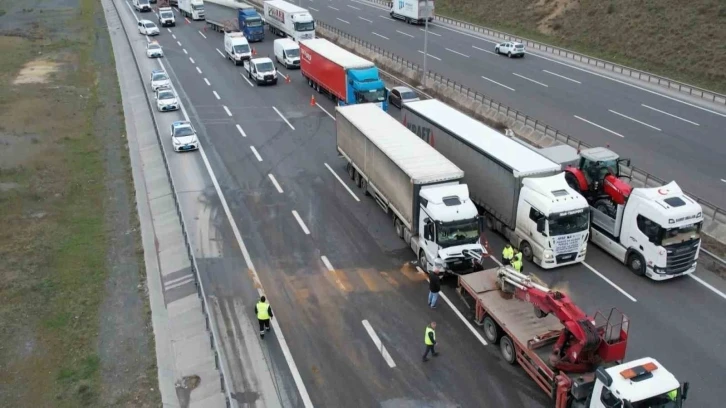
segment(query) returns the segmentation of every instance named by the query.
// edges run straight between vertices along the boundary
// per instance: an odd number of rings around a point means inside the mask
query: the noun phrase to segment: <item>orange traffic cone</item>
[[[255,56],[257,55],[257,52],[255,48],[253,46],[252,51],[252,55]]]
[[[315,98],[313,94],[311,97],[310,104],[310,106],[315,106],[316,104]]]
[[[290,77],[290,75],[289,75],[285,77],[286,81],[286,83],[290,83],[291,82]]]

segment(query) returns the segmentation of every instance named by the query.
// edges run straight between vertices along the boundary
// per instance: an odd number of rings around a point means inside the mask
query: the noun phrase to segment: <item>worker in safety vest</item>
[[[423,362],[428,361],[428,354],[431,353],[435,358],[439,353],[435,351],[436,340],[435,329],[437,324],[433,321],[425,328],[425,337],[424,341],[425,341],[426,348],[425,352],[423,356]]]
[[[667,393],[667,397],[672,401],[676,401],[678,394],[678,390],[676,389],[677,390],[673,390]]]
[[[256,304],[255,309],[255,313],[257,317],[259,323],[261,338],[264,338],[265,332],[270,330],[270,321],[273,316],[273,312],[271,307],[269,303],[267,303],[265,296],[261,296],[260,301]]]
[[[507,243],[503,250],[502,257],[502,262],[504,266],[512,264],[511,263],[512,259],[514,255],[514,250],[511,245],[510,243]]]
[[[522,258],[522,253],[518,251],[516,251],[516,252],[511,263],[512,267],[518,272],[522,272],[523,267]]]

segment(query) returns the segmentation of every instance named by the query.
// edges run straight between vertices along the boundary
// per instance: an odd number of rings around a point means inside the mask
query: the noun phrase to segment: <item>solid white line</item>
[[[188,53],[186,49],[183,49],[183,52],[188,55]]]
[[[428,32],[429,34],[441,37],[441,34],[435,33],[430,30],[428,30]],[[420,28],[421,31],[426,32],[426,30],[422,28]]]
[[[382,355],[384,359],[391,368],[395,368],[396,365],[392,358],[370,324],[367,320],[363,320],[362,323],[369,335],[372,339],[376,347]]]
[[[240,132],[243,137],[247,137],[246,133],[244,131],[239,124],[236,124],[236,127],[239,132]]]
[[[269,173],[268,176],[275,187],[279,193],[283,194],[283,191],[281,187],[276,179],[273,174]]]
[[[604,127],[592,122],[580,117],[576,115],[572,115],[576,118],[580,120],[590,124],[608,132],[618,136],[622,138],[624,138],[624,136],[618,133]]]
[[[340,10],[336,8],[331,6],[326,6],[329,8],[337,11],[341,11]]]
[[[297,212],[298,211],[292,210],[292,213],[295,218],[299,224],[305,234],[309,236],[310,232],[304,223],[302,219]]]
[[[194,282],[194,278],[192,276],[192,278],[169,285],[167,287],[166,283],[164,289],[166,291],[180,287],[190,283]]]
[[[231,118],[232,114],[228,108],[227,106],[223,106],[223,108],[228,115],[229,116],[230,116]]]
[[[512,91],[515,91],[515,89],[508,86],[504,85],[489,78],[482,76],[482,78],[493,83],[508,89]]]
[[[175,35],[176,34],[172,34],[173,39],[177,40],[175,39],[177,39]]]
[[[221,99],[217,92],[215,91],[213,91],[214,96],[219,100],[220,99]]]
[[[697,123],[680,117],[661,110],[652,107],[644,104],[640,104],[642,106],[655,111],[675,118],[685,122],[690,123],[696,126],[700,126],[701,125]]]
[[[273,110],[283,119],[292,130],[296,130],[295,129],[290,123],[280,112],[277,108],[273,106]]]
[[[445,301],[459,318],[467,327],[482,345],[487,346],[488,344],[484,338],[481,335],[461,313],[443,292],[439,292],[440,297]],[[415,266],[419,273],[426,275],[420,267]],[[428,276],[426,279],[427,283],[429,281]]]
[[[472,47],[480,51],[481,51],[496,55],[496,53],[488,50],[486,50],[482,48],[475,46],[472,45]]]
[[[195,64],[195,62],[193,58],[191,57],[189,57],[190,62],[193,64]]]
[[[432,55],[429,52],[428,57],[429,57],[433,58],[437,60],[441,61],[441,59]],[[418,50],[419,53],[424,54],[424,52],[420,50]]]
[[[334,176],[343,186],[350,194],[356,201],[360,202],[360,200],[355,194],[344,182],[330,166],[326,163],[323,163]]]
[[[347,24],[349,24],[351,23],[347,21],[339,18],[335,18],[338,20]]]
[[[375,32],[371,32],[372,34],[380,37],[386,40],[390,40],[391,39]]]
[[[470,58],[470,56],[459,52],[448,48],[444,48],[448,51],[459,55],[468,58]]]
[[[656,127],[640,121],[625,115],[612,110],[608,110],[612,113],[623,117],[629,119],[633,121],[641,124],[645,126],[649,127],[658,131],[660,131],[662,130]]]
[[[222,58],[226,58],[226,55],[218,49],[215,48],[215,50],[219,53]]]
[[[336,121],[336,118],[332,115],[329,112],[316,102],[316,106],[318,107],[324,112],[332,119],[335,121]]]
[[[207,78],[204,78],[205,83],[209,86],[211,86],[211,85]]]
[[[414,35],[409,34],[401,31],[399,30],[397,30],[395,31],[403,35],[407,36],[411,38],[415,38]]]
[[[164,285],[170,285],[174,284],[183,280],[187,280],[194,277],[194,275],[190,273],[191,274],[188,274],[179,278],[174,279],[164,282]]]
[[[592,267],[588,264],[584,262],[583,261],[583,265],[602,279],[624,295],[632,301],[637,302],[636,298],[635,298],[628,293],[610,280]]]
[[[696,276],[693,274],[689,274],[690,277],[695,280],[702,285],[713,292],[717,295],[726,300],[726,294],[725,294],[714,287],[700,278]]]
[[[191,21],[187,18],[185,17],[186,22],[189,24],[191,24]]]
[[[391,21],[392,21],[390,16],[386,16],[380,15],[378,17]]]
[[[254,87],[254,84],[250,81],[249,80],[244,74],[240,73],[241,77],[252,87]]]
[[[726,183],[726,179],[721,179],[722,182]]]
[[[196,67],[196,71],[197,70],[199,74],[202,74],[202,70],[198,67]]]
[[[177,41],[178,44],[181,48],[182,44],[179,42],[181,41]]]
[[[256,150],[254,146],[250,146],[251,149],[253,153],[259,162],[261,162],[263,161],[260,155],[257,150]]]
[[[314,11],[319,12],[319,10],[312,7],[309,7],[310,9]]]
[[[346,5],[349,7],[353,9],[358,10],[360,11],[361,9],[350,5]]]
[[[542,70],[543,72],[559,77],[575,83],[581,84],[581,82],[567,77],[547,70]]]
[[[332,272],[333,271],[335,270],[330,262],[326,256],[321,256],[321,259],[325,265],[328,270]]]
[[[206,39],[207,37],[200,31],[198,31],[199,34]]]
[[[374,22],[373,21],[362,17],[357,17],[360,19],[366,21],[370,23]]]
[[[524,79],[540,85],[546,87],[548,87],[549,86],[545,84],[534,80],[519,74],[515,73],[512,74],[514,75]]]

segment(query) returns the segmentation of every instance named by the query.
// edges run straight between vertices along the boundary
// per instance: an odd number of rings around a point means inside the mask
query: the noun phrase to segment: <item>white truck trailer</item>
[[[434,16],[434,0],[393,0],[391,4],[390,15],[393,18],[402,20],[409,24],[425,24],[426,20],[432,23]]]
[[[315,38],[315,23],[311,14],[305,9],[291,3],[281,0],[269,0],[264,2],[264,17],[271,33],[284,37],[287,36],[296,41]]]
[[[438,100],[431,99],[403,104],[402,119],[405,126],[466,172],[463,180],[469,187],[471,198],[485,217],[489,228],[501,232],[514,246],[519,248],[525,258],[546,269],[585,261],[589,226],[589,207],[585,198],[569,187],[559,165],[536,152]]]
[[[442,269],[447,273],[463,274],[480,268],[475,258],[481,256],[484,249],[480,241],[481,233],[480,222],[475,205],[470,200],[467,186],[461,183],[465,173],[442,155],[422,141],[393,118],[372,103],[336,107],[336,125],[337,149],[347,162],[347,172],[366,195],[371,195],[385,212],[391,216],[396,232],[416,254],[423,269],[428,270],[435,266]]]
[[[183,16],[191,18],[194,20],[205,20],[204,4],[203,0],[178,0],[178,7],[180,12]]]

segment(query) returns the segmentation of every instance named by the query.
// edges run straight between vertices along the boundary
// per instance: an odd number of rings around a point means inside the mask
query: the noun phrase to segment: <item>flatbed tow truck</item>
[[[501,267],[459,276],[459,293],[467,304],[473,306],[475,322],[482,327],[487,341],[499,345],[502,357],[510,364],[519,364],[537,384],[552,399],[555,408],[680,408],[686,400],[689,384],[682,384],[654,358],[643,358],[623,363],[628,339],[629,319],[614,307],[606,316],[598,311],[592,318],[577,307],[566,294],[552,290],[510,267]]]

